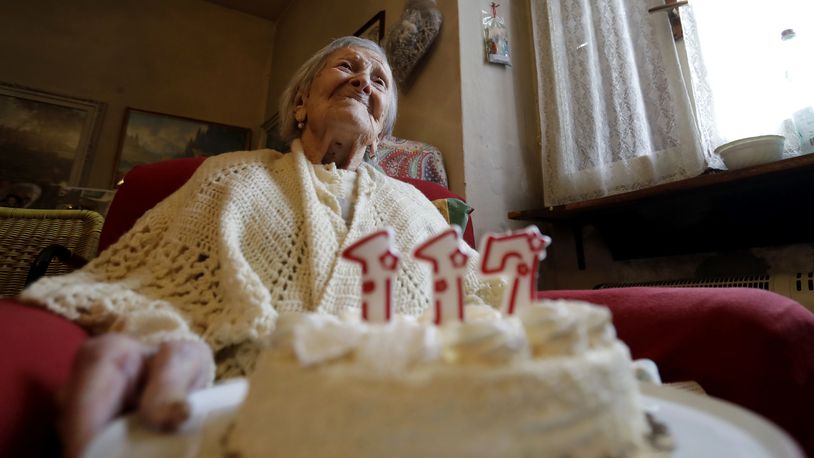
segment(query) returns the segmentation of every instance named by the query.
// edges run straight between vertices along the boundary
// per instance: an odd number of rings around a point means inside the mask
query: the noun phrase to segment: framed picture
[[[38,208],[52,208],[46,199],[50,189],[62,185],[77,186],[84,183],[87,169],[104,112],[104,103],[58,95],[8,84],[0,83],[0,184],[0,206]]]
[[[365,38],[375,42],[381,45],[384,38],[385,24],[385,10],[382,10],[377,13],[352,35]]]
[[[114,183],[118,183],[131,168],[140,164],[151,163],[174,158],[215,155],[220,153],[250,149],[251,135],[250,129],[142,110],[128,108],[125,113],[120,142],[119,152],[114,171]]]

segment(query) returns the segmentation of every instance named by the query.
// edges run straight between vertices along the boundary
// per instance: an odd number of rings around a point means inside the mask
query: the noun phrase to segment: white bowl
[[[780,160],[782,157],[785,137],[778,135],[766,135],[760,136],[744,138],[722,145],[715,149],[715,153],[720,155],[728,169],[733,170]]]

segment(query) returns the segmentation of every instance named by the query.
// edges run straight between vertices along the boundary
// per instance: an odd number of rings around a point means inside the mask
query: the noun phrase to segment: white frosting
[[[627,347],[615,339],[608,310],[573,301],[542,301],[519,311],[516,317],[504,318],[487,306],[468,306],[465,311],[467,322],[437,326],[401,316],[384,325],[369,325],[354,318],[313,315],[282,317],[270,351],[260,356],[248,397],[227,446],[244,457],[285,456],[412,457],[416,456],[477,457],[554,456],[630,456],[641,448],[646,429]]]
[[[445,362],[463,364],[481,363],[492,364],[505,364],[512,360],[526,356],[526,339],[521,322],[515,318],[511,318],[504,320],[479,320],[463,323],[456,323],[442,327],[443,354]]]
[[[611,322],[611,316],[608,309],[583,302],[558,300],[556,301],[542,301],[524,309],[520,310],[519,314],[525,327],[532,353],[536,357],[563,355],[578,355],[583,353],[589,348],[599,348],[613,343],[616,339],[615,331]]]
[[[300,363],[304,366],[321,363],[342,357],[355,349],[368,331],[362,323],[350,321],[342,321],[332,315],[316,314],[303,314],[299,321],[294,327],[291,334],[293,341],[291,345]]]
[[[390,376],[398,377],[421,363],[437,360],[440,346],[438,334],[436,328],[432,326],[421,325],[408,317],[397,317],[388,324],[368,327],[368,332],[356,350],[356,367],[364,374]]]
[[[374,373],[395,375],[413,368],[416,363],[433,361],[442,358],[446,363],[469,364],[477,363],[504,364],[510,361],[529,357],[528,347],[534,357],[576,355],[583,353],[590,347],[600,347],[614,341],[609,311],[585,303],[558,301],[543,301],[521,310],[518,317],[503,318],[500,313],[491,307],[482,305],[468,305],[465,312],[467,319],[465,323],[454,322],[436,328],[406,316],[397,316],[386,325],[368,325],[349,315],[340,318],[330,315],[289,313],[281,316],[272,346],[285,351],[292,347],[299,362],[304,366],[321,363],[350,355],[352,359],[346,364],[359,366],[364,370]]]

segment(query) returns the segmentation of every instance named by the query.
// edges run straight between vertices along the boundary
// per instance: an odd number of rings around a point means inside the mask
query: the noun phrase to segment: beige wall
[[[107,2],[88,0],[30,0],[5,3],[0,19],[0,81],[74,97],[96,100],[107,104],[106,111],[88,185],[107,188],[111,179],[125,107],[131,107],[256,129],[263,122],[275,26],[272,22],[199,0],[119,0]]]
[[[399,113],[394,134],[400,137],[426,142],[436,146],[442,151],[450,181],[450,189],[464,195],[463,141],[461,127],[461,86],[458,39],[457,0],[439,0],[438,5],[444,16],[444,23],[435,44],[426,55],[410,86],[400,88]],[[311,55],[335,37],[352,34],[371,17],[383,8],[386,12],[386,31],[391,29],[398,21],[404,6],[404,0],[360,0],[352,3],[323,0],[293,1],[278,21],[273,59],[275,68],[270,80],[268,116],[276,113],[278,98],[294,71]]]
[[[509,210],[537,207],[541,201],[541,178],[539,154],[536,142],[537,126],[534,93],[528,0],[507,0],[500,2],[499,15],[503,16],[509,31],[512,67],[485,62],[482,35],[482,11],[487,3],[459,0],[460,44],[462,82],[464,157],[467,200],[475,209],[474,217],[477,240],[485,232],[503,231],[527,225],[507,220]]]

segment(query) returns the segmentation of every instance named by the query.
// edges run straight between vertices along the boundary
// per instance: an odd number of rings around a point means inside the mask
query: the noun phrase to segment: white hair
[[[322,69],[327,58],[336,50],[348,47],[358,47],[367,49],[377,53],[382,59],[385,64],[390,75],[389,98],[388,110],[386,114],[381,135],[390,134],[394,126],[397,112],[397,90],[387,58],[381,47],[372,41],[363,38],[352,36],[347,36],[336,39],[318,51],[310,58],[295,72],[280,99],[279,112],[280,123],[279,130],[282,140],[289,142],[298,137],[300,134],[294,114],[296,108],[300,101],[299,99],[302,94],[308,94],[312,83],[317,73]]]

